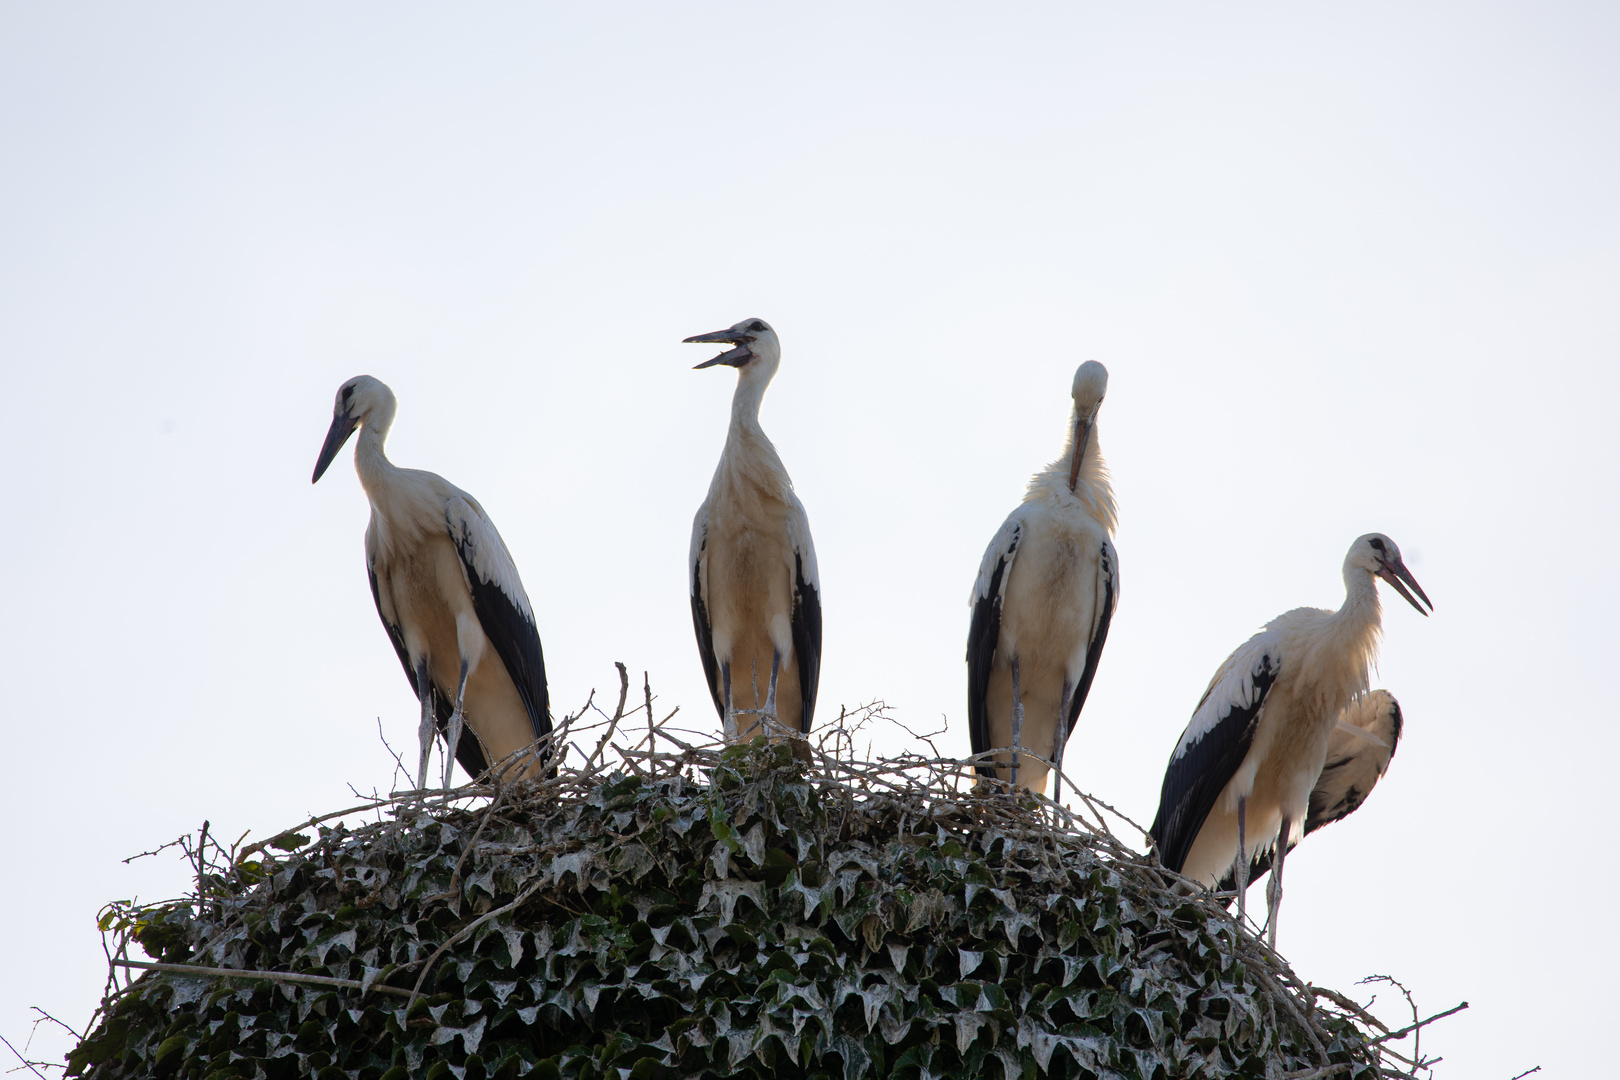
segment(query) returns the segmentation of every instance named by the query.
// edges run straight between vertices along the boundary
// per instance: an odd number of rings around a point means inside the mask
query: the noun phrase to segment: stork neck
[[[1352,635],[1372,633],[1374,642],[1381,631],[1381,603],[1375,579],[1369,572],[1358,567],[1346,566],[1344,573],[1346,599],[1333,620],[1344,628],[1345,632]]]
[[[355,467],[364,487],[369,488],[396,469],[385,455],[384,448],[388,428],[367,424],[362,426],[358,434],[355,455]]]
[[[1110,534],[1115,531],[1117,512],[1108,471],[1100,450],[1099,424],[1094,421],[1085,446],[1074,488],[1069,487],[1069,478],[1073,469],[1077,423],[1076,411],[1072,409],[1062,454],[1031,480],[1025,501],[1040,497],[1078,500],[1089,507]]]
[[[759,415],[764,394],[771,377],[756,368],[746,368],[739,372],[739,379],[733,398],[730,430],[733,437],[741,433],[764,436],[759,421]]]

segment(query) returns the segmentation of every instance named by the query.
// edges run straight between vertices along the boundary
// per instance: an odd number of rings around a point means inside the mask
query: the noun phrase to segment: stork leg
[[[427,776],[436,729],[433,699],[434,691],[429,672],[426,657],[416,667],[416,679],[421,707],[419,730],[420,753],[417,790],[426,790]]]
[[[1267,885],[1268,919],[1268,945],[1274,950],[1276,945],[1277,921],[1282,895],[1282,875],[1291,827],[1291,820],[1284,816],[1276,842],[1270,880]]]
[[[1011,786],[1016,788],[1019,774],[1022,726],[1024,717],[1024,709],[1021,697],[1019,662],[1016,657],[1011,660],[1012,695],[1011,718],[1013,745],[1011,765]]]
[[[447,725],[446,736],[446,748],[444,770],[444,789],[450,789],[451,774],[455,759],[456,751],[464,724],[463,703],[465,689],[469,673],[469,664],[464,657],[461,663],[454,709]]]
[[[768,732],[772,732],[777,724],[777,697],[778,681],[781,657],[780,651],[773,649],[772,665],[764,710],[769,719],[769,725],[762,725]]]
[[[730,665],[729,661],[724,661],[721,666],[724,706],[725,710],[723,720],[724,734],[728,740],[735,739],[737,732],[736,720],[732,696],[732,683]]]
[[[1246,797],[1240,797],[1238,804],[1238,850],[1234,868],[1237,893],[1239,921],[1240,925],[1246,917],[1246,904],[1245,899],[1249,876],[1249,859],[1246,847]]]
[[[1062,768],[1063,755],[1068,735],[1067,724],[1073,689],[1073,684],[1066,679],[1063,688],[1055,730],[1055,744],[1053,752],[1054,773],[1053,802],[1061,802]]]

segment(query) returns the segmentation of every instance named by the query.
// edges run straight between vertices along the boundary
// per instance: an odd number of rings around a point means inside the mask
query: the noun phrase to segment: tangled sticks
[[[566,753],[555,777],[504,787],[470,785],[426,806],[416,797],[375,800],[378,821],[288,834],[203,870],[198,896],[162,906],[110,908],[116,981],[93,1031],[70,1057],[70,1074],[96,1077],[341,1075],[375,1077],[816,1076],[1179,1076],[1360,1077],[1410,1075],[1424,1064],[1399,1057],[1354,1000],[1304,985],[1215,901],[1183,894],[1171,876],[1109,833],[1101,804],[1091,825],[1042,800],[981,791],[967,762],[917,755],[873,763],[821,750],[807,766],[782,745],[702,746],[653,721],[648,690],[646,731],[625,721],[625,703],[592,730],[575,718],[561,730],[594,751]],[[156,958],[151,964],[128,957],[132,940]]]

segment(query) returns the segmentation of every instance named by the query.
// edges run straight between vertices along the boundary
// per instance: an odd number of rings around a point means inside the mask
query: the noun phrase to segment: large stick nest
[[[664,1077],[989,1077],[1368,1077],[1405,1074],[1350,999],[1305,985],[1215,901],[1189,892],[1152,861],[1047,800],[982,791],[963,762],[917,754],[875,764],[818,751],[807,765],[781,745],[693,746],[650,724],[638,747],[612,745],[617,716],[588,759],[540,782],[471,785],[429,802],[416,796],[374,800],[372,823],[308,825],[210,864],[197,849],[198,893],[179,902],[107,909],[115,971],[95,1029],[69,1057],[69,1074],[91,1077],[519,1077],[634,1080]],[[129,959],[132,941],[156,962]]]

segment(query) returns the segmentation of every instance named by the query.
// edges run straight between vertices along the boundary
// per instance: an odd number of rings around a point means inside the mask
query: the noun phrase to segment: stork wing
[[[1003,604],[1008,580],[1021,537],[1022,522],[1016,509],[1004,522],[986,549],[970,600],[972,611],[967,649],[968,679],[968,722],[971,748],[975,755],[991,750],[987,712],[987,692],[1000,632]],[[980,775],[995,778],[994,766],[980,763],[976,768]]]
[[[789,492],[791,511],[787,519],[789,538],[793,548],[795,577],[791,627],[793,647],[797,662],[802,699],[801,730],[808,735],[811,729],[818,688],[822,641],[822,614],[819,596],[819,572],[806,513],[795,494]]]
[[[480,625],[501,658],[529,716],[535,738],[543,737],[552,731],[547,683],[541,644],[533,612],[514,563],[499,534],[478,503],[464,492],[455,491],[445,504],[446,526],[461,560]]]
[[[1063,737],[1064,745],[1073,731],[1090,690],[1106,640],[1113,612],[1117,604],[1119,590],[1118,557],[1111,541],[1105,538],[1102,542],[1099,561],[1095,620],[1087,650],[1085,666],[1073,694]]]
[[[1403,720],[1399,704],[1387,690],[1378,690],[1364,696],[1346,708],[1339,717],[1339,726],[1331,736],[1323,771],[1310,796],[1305,830],[1307,834],[1343,818],[1358,809],[1387,770],[1400,738]],[[1349,726],[1367,734],[1363,735],[1344,730]]]
[[[1387,690],[1377,690],[1358,699],[1342,711],[1330,740],[1323,770],[1309,798],[1304,835],[1342,819],[1359,808],[1387,769],[1400,739],[1403,719],[1398,702]],[[1269,848],[1257,852],[1251,864],[1250,881],[1269,871],[1274,851]],[[1228,882],[1221,886],[1226,890],[1234,886]],[[1366,734],[1357,734],[1350,727]]]
[[[695,634],[707,683],[718,714],[724,724],[725,710],[719,678],[719,667],[713,645],[711,624],[707,612],[702,590],[704,562],[706,553],[708,506],[706,501],[695,515],[689,555],[689,577],[691,588],[691,604]]]
[[[399,658],[415,697],[419,704],[423,688],[418,687],[416,677],[396,614],[392,609],[391,602],[385,605],[377,569],[372,530],[367,531],[367,568],[371,592],[381,620]],[[487,770],[488,765],[477,738],[468,738],[464,736],[458,745],[456,757],[469,776],[478,776]],[[438,728],[441,733],[447,731],[449,719],[454,709],[450,694],[434,693],[434,710]]]
[[[1278,634],[1268,629],[1254,636],[1230,656],[1215,675],[1183,733],[1169,761],[1161,789],[1161,802],[1150,832],[1158,847],[1162,865],[1179,873],[1204,822],[1220,794],[1247,756],[1265,699],[1281,668]]]

